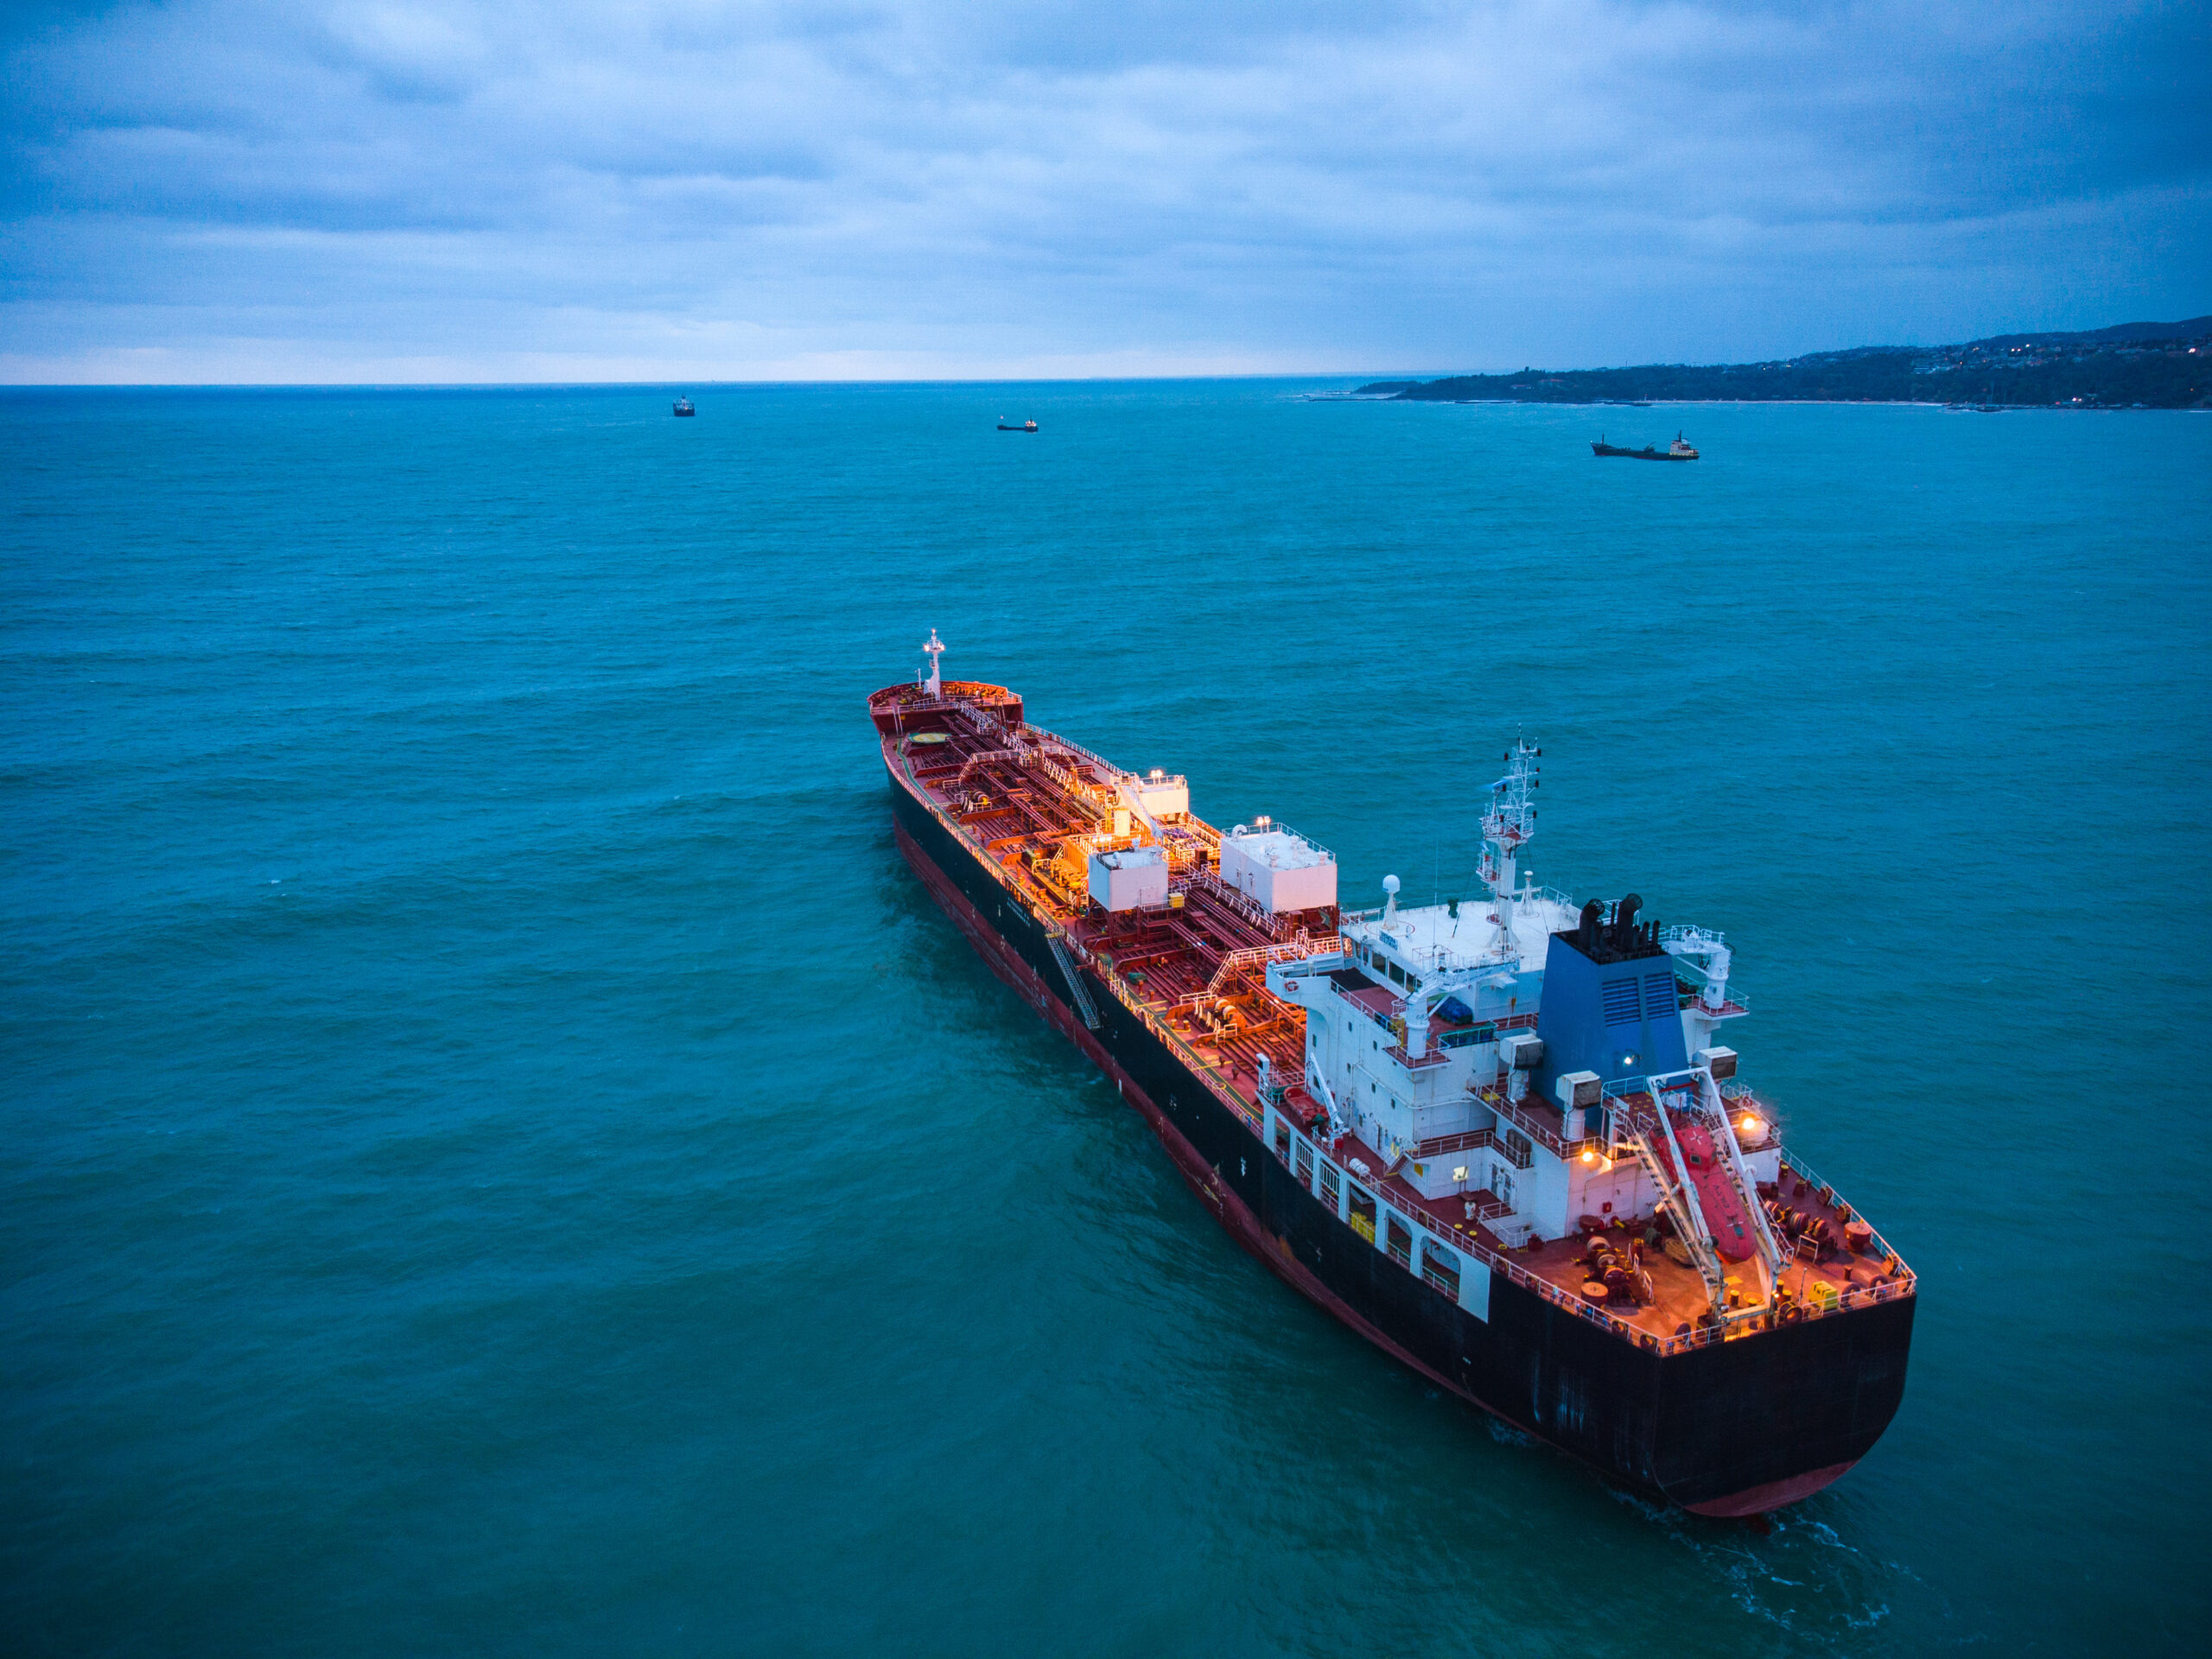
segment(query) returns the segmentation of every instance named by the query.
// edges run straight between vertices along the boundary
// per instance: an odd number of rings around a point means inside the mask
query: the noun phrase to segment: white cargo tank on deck
[[[1164,853],[1159,848],[1146,846],[1114,852],[1090,854],[1088,862],[1089,896],[1109,912],[1167,905],[1169,898],[1169,871]]]
[[[1254,898],[1270,912],[1296,912],[1335,905],[1337,901],[1337,866],[1333,855],[1300,834],[1262,822],[1262,827],[1247,830],[1243,825],[1221,839],[1219,874],[1224,883]]]

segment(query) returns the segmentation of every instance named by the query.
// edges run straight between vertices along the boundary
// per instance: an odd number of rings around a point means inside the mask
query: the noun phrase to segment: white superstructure
[[[1329,1110],[1332,1128],[1379,1154],[1386,1170],[1427,1199],[1465,1197],[1468,1214],[1510,1243],[1570,1235],[1586,1216],[1612,1221],[1644,1221],[1668,1201],[1663,1171],[1623,1154],[1622,1130],[1607,1115],[1612,1097],[1595,1071],[1560,1071],[1545,1094],[1534,1086],[1545,1057],[1535,1027],[1552,936],[1577,929],[1579,909],[1567,894],[1538,887],[1519,863],[1535,830],[1539,750],[1522,741],[1510,752],[1484,819],[1484,898],[1401,909],[1395,877],[1386,879],[1383,909],[1341,915],[1338,951],[1268,967],[1268,988],[1306,1011],[1306,1087]],[[1734,1077],[1734,1052],[1714,1039],[1719,1025],[1744,1013],[1728,995],[1729,950],[1721,936],[1705,929],[1669,929],[1661,985],[1677,975],[1695,994],[1668,996],[1669,1017],[1680,1019],[1684,1048],[1716,1085]],[[1738,1144],[1755,1180],[1773,1181],[1780,1158],[1764,1116],[1745,1112],[1736,1124]]]

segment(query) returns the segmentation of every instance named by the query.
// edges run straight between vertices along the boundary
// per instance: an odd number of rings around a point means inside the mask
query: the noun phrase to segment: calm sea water
[[[2204,1640],[2208,1371],[2201,1092],[2212,776],[2212,419],[1861,408],[1462,409],[1301,401],[1285,382],[705,391],[684,423],[661,391],[5,394],[0,410],[0,760],[6,1134],[0,1146],[0,1618],[22,1654],[1550,1655],[2183,1651]],[[985,971],[899,861],[863,696],[912,671],[933,626],[951,672],[1020,688],[1035,718],[1129,765],[1182,769],[1216,822],[1272,811],[1338,850],[1349,899],[1468,892],[1482,787],[1516,728],[1546,747],[1538,879],[1728,930],[1753,1015],[1736,1041],[1804,1155],[1872,1213],[1925,1276],[1905,1405],[1856,1472],[1761,1531],[1653,1512],[1426,1387],[1286,1291],[1222,1234],[1111,1090]],[[1686,467],[1592,461],[1586,438],[1665,442],[1681,426],[1707,457]]]

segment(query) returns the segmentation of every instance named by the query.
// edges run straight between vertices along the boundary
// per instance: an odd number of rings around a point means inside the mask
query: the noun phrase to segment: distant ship
[[[696,410],[690,400],[685,397],[678,397],[673,406],[673,414],[679,417],[696,416]]]
[[[1033,419],[1017,423],[1007,423],[1001,418],[998,424],[997,430],[1036,433],[1039,429],[1038,424]]]
[[[1648,444],[1640,450],[1607,445],[1603,438],[1592,443],[1593,453],[1599,457],[1622,457],[1664,461],[1689,461],[1700,458],[1698,450],[1688,443],[1678,431],[1677,437],[1664,453]]]
[[[1471,897],[1402,907],[1392,875],[1380,911],[1342,908],[1334,854],[1265,816],[1224,831],[1194,815],[1185,775],[1128,770],[1027,721],[1023,698],[999,684],[943,679],[932,631],[926,677],[875,691],[868,708],[890,780],[895,842],[918,876],[992,969],[1112,1079],[1208,1209],[1249,1251],[1302,1294],[1427,1380],[1583,1460],[1620,1487],[1713,1516],[1751,1516],[1798,1501],[1842,1477],[1878,1440],[1901,1401],[1916,1300],[1916,1277],[1859,1211],[1783,1142],[1770,1103],[1745,1087],[1726,1036],[1745,1011],[1721,932],[1646,920],[1637,896],[1579,905],[1518,868],[1535,827],[1539,750],[1517,741],[1490,789],[1482,880]],[[1814,921],[1793,944],[1835,950]],[[1085,1202],[1111,1204],[1111,1179]]]

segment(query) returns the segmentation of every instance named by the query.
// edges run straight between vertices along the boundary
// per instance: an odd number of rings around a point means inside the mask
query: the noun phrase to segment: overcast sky
[[[1748,359],[1872,342],[1922,342],[2212,312],[2212,38],[2205,6],[1999,0],[1764,5],[1554,0],[1319,6],[1299,0],[887,0],[319,3],[319,0],[16,4],[5,10],[0,380],[153,382],[784,378],[1438,370]]]

